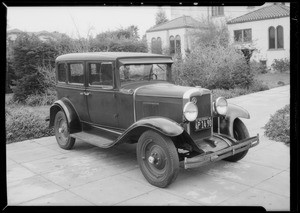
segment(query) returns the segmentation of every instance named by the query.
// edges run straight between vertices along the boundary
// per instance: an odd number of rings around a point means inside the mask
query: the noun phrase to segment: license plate
[[[197,118],[195,121],[195,130],[198,131],[204,129],[211,128],[212,124],[212,122],[211,117],[205,117],[201,118]]]

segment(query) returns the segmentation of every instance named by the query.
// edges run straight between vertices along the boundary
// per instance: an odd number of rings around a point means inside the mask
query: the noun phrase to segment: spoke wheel
[[[171,139],[165,136],[150,130],[142,134],[138,142],[137,149],[137,157],[140,168],[144,176],[147,180],[151,184],[162,188],[167,186],[175,180],[178,174],[179,168],[179,160],[177,151]]]
[[[73,148],[75,142],[75,138],[70,137],[69,129],[66,117],[64,113],[65,112],[60,111],[56,114],[55,118],[54,127],[56,139],[58,144],[61,148],[66,149],[68,150]]]
[[[249,133],[245,125],[239,118],[235,119],[233,129],[234,137],[236,140],[240,140],[244,139],[249,138]],[[248,150],[244,150],[246,151],[241,152],[229,157],[225,158],[224,159],[224,160],[232,162],[236,162],[240,160],[245,157],[248,152]]]

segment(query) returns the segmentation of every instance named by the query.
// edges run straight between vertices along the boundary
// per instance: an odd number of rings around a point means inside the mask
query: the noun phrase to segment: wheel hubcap
[[[155,143],[151,140],[148,140],[145,145],[143,150],[144,154],[142,157],[142,158],[144,161],[145,165],[148,169],[149,172],[153,175],[157,177],[163,176],[164,173],[166,169],[167,163],[167,159],[166,154],[162,147],[161,147]]]
[[[66,144],[68,139],[69,134],[68,136],[68,134],[67,125],[64,119],[61,119],[59,122],[58,128],[57,130],[59,134],[58,137],[60,141],[58,141],[62,144]]]

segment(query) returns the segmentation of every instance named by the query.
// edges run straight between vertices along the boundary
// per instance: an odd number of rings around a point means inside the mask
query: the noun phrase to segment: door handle
[[[91,94],[90,92],[80,92],[80,95],[86,95],[87,96]]]

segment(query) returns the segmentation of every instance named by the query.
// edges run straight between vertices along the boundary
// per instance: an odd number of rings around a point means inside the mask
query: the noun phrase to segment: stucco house
[[[259,9],[235,18],[227,22],[230,35],[231,42],[239,48],[248,48],[254,50],[253,54],[251,58],[253,60],[264,62],[269,68],[275,59],[279,59],[290,58],[290,7],[281,4],[277,4],[264,7]]]
[[[183,16],[176,18],[172,20],[153,27],[146,31],[146,36],[149,48],[149,52],[156,53],[168,53],[173,56],[176,53],[181,53],[184,58],[185,56],[185,51],[191,48],[191,43],[188,35],[190,30],[196,28],[201,28],[205,29],[205,26],[200,22],[189,16]]]
[[[205,30],[204,22],[211,21],[217,24],[227,24],[230,35],[230,41],[235,44],[239,48],[246,48],[255,49],[251,58],[251,60],[261,61],[269,66],[272,64],[274,59],[289,58],[289,44],[290,38],[289,13],[289,3],[275,3],[269,2],[259,6],[211,6],[203,7],[199,6],[193,7],[168,7],[164,9],[170,21],[153,27],[146,31],[146,36],[149,48],[149,52],[174,54],[178,49],[184,59],[186,51],[192,48],[189,36],[189,31],[196,27]]]

